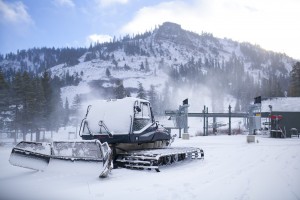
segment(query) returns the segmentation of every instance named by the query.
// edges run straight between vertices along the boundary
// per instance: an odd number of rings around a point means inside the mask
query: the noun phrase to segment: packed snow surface
[[[53,163],[43,172],[38,172],[10,165],[8,161],[11,149],[10,145],[0,147],[0,199],[22,199],[26,200],[45,199],[131,199],[158,200],[189,199],[230,199],[246,199],[261,200],[270,199],[287,200],[300,199],[300,138],[280,139],[274,139],[263,136],[256,136],[256,143],[246,143],[246,135],[216,135],[218,136],[192,137],[188,140],[177,139],[172,145],[177,147],[191,146],[203,148],[205,155],[205,160],[200,160],[180,162],[172,166],[163,167],[159,173],[153,171],[143,170],[113,169],[108,178],[102,179],[98,178],[97,166],[86,163],[67,163],[69,165]]]

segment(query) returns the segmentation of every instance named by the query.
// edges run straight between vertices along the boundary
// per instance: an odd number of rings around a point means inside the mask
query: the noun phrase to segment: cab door
[[[135,104],[134,111],[134,116],[133,120],[132,127],[131,141],[136,142],[137,142],[141,141],[141,137],[140,139],[141,134],[145,133],[146,130],[153,125],[152,118],[152,114],[149,102],[138,102]]]

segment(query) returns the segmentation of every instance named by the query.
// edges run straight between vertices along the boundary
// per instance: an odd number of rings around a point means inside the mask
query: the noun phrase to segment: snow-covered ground
[[[44,199],[132,199],[156,200],[177,199],[208,199],[244,199],[263,200],[270,199],[287,200],[300,199],[300,138],[280,139],[274,139],[263,136],[256,136],[256,143],[246,143],[246,135],[216,135],[218,136],[192,137],[188,140],[177,139],[173,146],[192,146],[204,148],[205,154],[205,159],[201,160],[180,162],[172,166],[162,168],[160,174],[154,171],[142,170],[114,169],[107,179],[99,179],[95,167],[88,164],[71,164],[75,166],[55,165],[43,172],[38,172],[12,166],[8,162],[11,146],[0,146],[0,199],[22,199],[27,200]]]

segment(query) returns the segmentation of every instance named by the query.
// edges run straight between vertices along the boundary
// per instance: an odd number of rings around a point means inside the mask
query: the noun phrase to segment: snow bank
[[[9,165],[8,160],[11,148],[0,147],[0,199],[71,199],[75,200],[80,199],[143,199],[147,200],[200,199],[208,200],[213,199],[248,199],[258,200],[273,199],[284,199],[295,200],[300,198],[300,139],[296,138],[286,139],[275,139],[256,136],[256,143],[247,144],[245,135],[231,136],[220,136],[193,137],[189,140],[182,140],[178,139],[174,142],[174,146],[191,146],[204,148],[206,159],[179,163],[172,166],[163,167],[160,173],[154,171],[142,170],[114,169],[108,178],[100,180],[94,172],[95,166],[84,165],[76,166],[71,170],[72,166],[65,167],[60,171],[60,165],[55,166],[57,170],[51,170],[43,172],[35,172]]]

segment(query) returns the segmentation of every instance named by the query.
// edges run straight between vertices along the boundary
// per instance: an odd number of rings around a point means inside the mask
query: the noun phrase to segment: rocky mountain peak
[[[178,32],[182,31],[181,26],[181,25],[171,22],[165,22],[158,28],[162,31],[167,32]]]
[[[175,23],[169,22],[164,22],[157,30],[157,31],[155,35],[155,40],[158,41],[163,41],[168,40],[166,41],[172,42],[178,45],[194,46],[193,45],[193,44],[189,38],[188,36],[188,32],[182,29],[181,26],[181,25]]]

